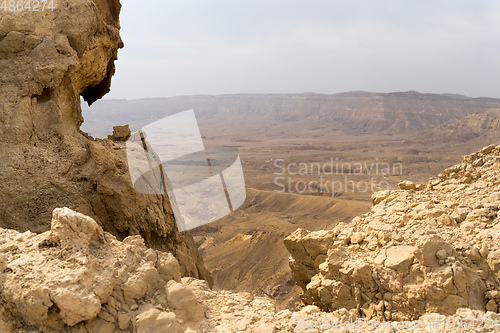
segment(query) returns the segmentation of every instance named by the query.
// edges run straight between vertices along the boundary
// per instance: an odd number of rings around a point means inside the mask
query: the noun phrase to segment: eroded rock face
[[[243,320],[239,325],[251,332],[265,315],[257,311],[264,309],[270,326],[275,307],[271,299],[255,298],[251,294],[240,295],[227,292],[217,293],[211,290],[206,281],[192,278],[182,278],[178,261],[172,254],[147,248],[141,236],[130,236],[121,241],[105,231],[91,218],[67,208],[54,209],[50,231],[38,234],[27,231],[23,233],[0,228],[0,332],[27,332],[31,329],[38,329],[44,332],[114,332],[119,329],[124,332],[152,333],[213,331],[218,324],[214,318],[224,313],[217,304],[233,301],[231,307],[238,307],[245,311],[244,315],[227,317],[222,316],[219,321],[230,323]]]
[[[498,242],[500,231],[500,147],[491,145],[472,155],[464,156],[462,164],[451,167],[425,185],[415,185],[409,182],[400,182],[400,190],[375,193],[373,197],[374,205],[369,213],[355,218],[349,224],[339,223],[333,230],[312,232],[300,229],[285,239],[285,245],[291,254],[290,265],[297,284],[303,288],[302,299],[307,304],[316,305],[327,312],[341,309],[354,310],[363,317],[385,320],[411,320],[432,312],[448,315],[454,314],[460,307],[478,310],[498,311],[500,297],[500,246]]]
[[[188,277],[181,278],[180,266],[172,254],[147,248],[141,236],[130,236],[121,241],[101,228],[92,218],[65,208],[54,209],[50,231],[39,234],[0,229],[0,333],[28,333],[33,332],[56,333],[146,333],[249,332],[253,333],[296,332],[311,332],[312,327],[328,333],[339,332],[337,321],[345,324],[363,317],[355,307],[349,306],[349,288],[341,286],[341,282],[333,282],[345,302],[346,307],[330,312],[324,312],[315,305],[306,306],[296,313],[286,309],[277,313],[275,303],[271,299],[250,294],[211,290],[206,281]],[[451,318],[436,313],[426,314],[420,318],[425,326],[418,332],[449,332],[444,326],[445,321],[466,320],[468,324],[480,318],[491,323],[488,331],[497,331],[498,325],[493,326],[500,318],[496,313],[491,312],[493,305],[500,295],[495,289],[485,293],[490,300],[487,307],[490,312],[460,308]],[[346,332],[365,332],[370,330],[360,322],[357,328],[342,330]],[[442,322],[439,330],[429,325],[438,319]],[[405,258],[411,257],[414,249],[404,248]],[[399,268],[405,260],[391,260]],[[357,267],[358,271],[366,274],[366,268]],[[390,332],[408,332],[404,329],[395,329]],[[388,250],[386,261],[392,256]]]
[[[140,234],[150,246],[172,252],[179,261],[182,274],[211,280],[189,234],[178,233],[167,195],[143,195],[136,193],[131,184],[127,166],[124,139],[127,135],[125,128],[118,128],[111,140],[94,140],[78,130],[83,120],[80,107],[80,95],[90,104],[108,92],[118,49],[123,46],[119,33],[119,19],[120,4],[118,0],[62,0],[55,2],[55,9],[36,12],[22,11],[2,11],[0,22],[0,226],[22,231],[42,232],[48,230],[52,210],[57,207],[66,206],[92,217],[106,230],[120,238]]]

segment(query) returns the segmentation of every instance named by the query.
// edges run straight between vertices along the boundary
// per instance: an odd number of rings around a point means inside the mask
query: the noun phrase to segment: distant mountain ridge
[[[425,131],[419,134],[421,143],[438,143],[442,144],[451,143],[469,143],[475,147],[480,146],[485,146],[490,143],[500,143],[500,108],[487,109],[465,117],[461,119],[456,123],[444,125],[437,128]]]
[[[380,133],[387,134],[412,133],[458,122],[462,118],[488,108],[500,108],[500,99],[490,98],[470,98],[465,96],[448,94],[426,94],[415,92],[376,93],[356,91],[329,95],[308,93],[300,94],[241,94],[212,96],[205,95],[182,96],[167,98],[157,98],[133,100],[104,100],[96,103],[90,108],[82,105],[85,122],[81,129],[101,138],[111,131],[113,125],[130,124],[133,131],[153,121],[175,113],[194,108],[199,121],[214,127],[230,124],[237,126],[273,126],[290,125],[294,123],[312,128],[323,128],[357,135]]]

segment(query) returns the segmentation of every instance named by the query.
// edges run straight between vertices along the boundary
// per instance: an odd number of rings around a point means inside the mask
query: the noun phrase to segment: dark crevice
[[[76,51],[78,50],[78,44],[77,39],[70,35],[67,35],[68,41],[72,49]]]
[[[46,249],[60,246],[60,241],[58,238],[52,237],[50,238],[45,239],[38,244],[38,248],[41,249]]]
[[[96,101],[101,98],[110,91],[111,79],[114,73],[115,69],[114,63],[115,59],[114,58],[109,61],[107,68],[107,74],[105,78],[101,82],[94,86],[87,87],[81,94],[85,102],[90,106]]]
[[[41,94],[37,95],[33,95],[37,100],[38,103],[43,103],[48,101],[51,99],[52,93],[51,89],[47,88],[44,88]]]

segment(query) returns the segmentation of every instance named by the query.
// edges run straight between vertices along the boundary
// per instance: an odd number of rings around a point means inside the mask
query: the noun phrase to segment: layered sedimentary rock
[[[0,226],[21,231],[42,232],[48,230],[52,210],[57,207],[66,206],[93,217],[105,230],[120,238],[138,234],[142,235],[148,245],[173,252],[180,263],[182,274],[210,279],[190,235],[177,231],[168,198],[164,195],[141,195],[133,189],[128,172],[124,142],[119,133],[107,140],[95,140],[79,130],[83,121],[80,105],[80,95],[90,104],[108,92],[118,49],[123,46],[119,33],[119,19],[120,3],[116,0],[64,0],[55,2],[55,8],[37,11],[2,11],[0,20]]]
[[[349,223],[340,223],[331,230],[312,232],[300,229],[285,239],[285,245],[291,254],[290,263],[295,280],[303,289],[302,298],[305,303],[315,305],[326,311],[342,309],[354,310],[363,317],[381,320],[411,320],[430,312],[451,315],[461,308],[468,308],[473,310],[498,312],[500,308],[500,246],[498,242],[500,229],[500,146],[491,145],[472,155],[464,156],[462,163],[449,168],[437,177],[430,179],[429,183],[416,185],[407,181],[399,183],[400,190],[377,192],[372,197],[374,205],[370,212],[355,218]]]

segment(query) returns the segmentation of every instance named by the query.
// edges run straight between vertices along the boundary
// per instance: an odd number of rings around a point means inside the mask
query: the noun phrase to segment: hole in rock
[[[52,93],[50,89],[45,87],[40,95],[33,95],[35,96],[32,96],[36,98],[38,103],[43,103],[49,101],[51,98]]]

